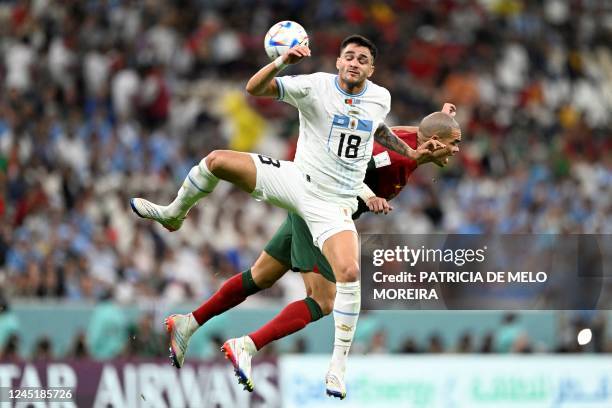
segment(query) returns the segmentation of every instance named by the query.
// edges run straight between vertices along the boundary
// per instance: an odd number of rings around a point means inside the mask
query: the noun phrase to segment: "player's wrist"
[[[289,64],[285,63],[283,54],[274,60],[273,63],[275,67],[279,72],[286,68]]]
[[[375,193],[365,184],[364,184],[361,192],[358,196],[367,204],[369,200],[376,197]]]

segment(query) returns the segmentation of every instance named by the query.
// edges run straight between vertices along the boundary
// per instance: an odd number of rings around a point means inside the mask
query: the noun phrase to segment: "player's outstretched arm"
[[[432,160],[433,154],[436,150],[445,148],[446,146],[437,140],[431,139],[417,147],[417,150],[413,149],[402,140],[394,134],[392,130],[382,122],[381,124],[374,133],[376,142],[389,149],[414,160],[419,164],[423,164]]]
[[[362,190],[358,197],[364,202],[368,209],[363,209],[359,214],[368,210],[377,214],[383,213],[386,214],[393,210],[393,207],[388,203],[386,199],[381,197],[377,197],[367,184],[362,183]]]
[[[310,50],[307,46],[299,45],[292,48],[287,52],[262,68],[248,80],[246,87],[246,91],[253,96],[278,97],[279,93],[277,83],[272,79],[288,65],[299,63],[302,59],[311,55]]]

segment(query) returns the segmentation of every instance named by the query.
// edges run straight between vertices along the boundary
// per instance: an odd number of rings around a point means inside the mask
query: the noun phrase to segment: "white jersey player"
[[[339,85],[337,74],[317,73],[308,75],[277,77],[276,80],[279,91],[279,99],[290,104],[300,111],[300,130],[296,155],[294,161],[302,172],[309,175],[318,185],[327,186],[335,195],[355,197],[359,195],[367,166],[373,148],[374,132],[384,120],[390,109],[391,96],[386,89],[366,80],[364,89],[357,95],[347,94]]]
[[[333,310],[335,325],[334,349],[326,381],[327,394],[344,399],[346,392],[344,381],[346,360],[354,334],[360,310],[359,254],[357,234],[351,216],[357,205],[356,195],[360,194],[363,179],[375,140],[383,146],[420,162],[430,160],[434,149],[446,147],[437,140],[431,139],[414,150],[396,136],[383,122],[390,108],[390,96],[387,90],[367,80],[374,72],[376,48],[368,39],[354,34],[343,41],[336,61],[337,75],[321,73],[292,77],[275,77],[283,68],[310,56],[310,48],[298,45],[276,60],[260,69],[247,83],[246,89],[252,95],[278,98],[299,108],[300,134],[295,162],[282,161],[258,154],[229,151],[213,151],[190,170],[175,200],[167,206],[161,206],[139,198],[131,199],[131,207],[137,215],[157,221],[170,230],[179,229],[190,208],[213,190],[220,179],[231,182],[256,197],[299,214],[306,222],[315,242],[330,263],[337,282]],[[222,349],[233,364],[240,383],[252,392],[251,357],[259,348],[248,335],[225,343]],[[177,367],[181,367],[189,338],[199,326],[192,313],[185,315],[172,315],[165,321],[171,336],[171,359]],[[281,315],[288,320],[285,325],[297,324],[289,314]]]

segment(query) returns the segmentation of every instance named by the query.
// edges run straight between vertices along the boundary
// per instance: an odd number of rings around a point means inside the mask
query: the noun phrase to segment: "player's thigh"
[[[260,154],[250,153],[250,157],[256,169],[256,186],[251,194],[254,198],[266,201],[276,206],[292,211],[298,211],[303,196],[305,192],[304,188],[305,178],[297,167],[293,162],[274,159]]]
[[[276,231],[273,236],[268,242],[264,248],[264,251],[281,263],[287,266],[288,270],[292,265],[292,241],[293,228],[292,224],[291,213],[289,213],[284,221]]]
[[[336,293],[336,285],[328,280],[320,274],[315,272],[306,272],[301,273],[308,295],[309,296],[316,301],[324,315],[328,314],[332,312]]]
[[[305,221],[298,214],[289,214],[288,218],[291,222],[292,228],[291,255],[291,263],[293,271],[313,271],[319,273],[333,284],[335,284],[335,279],[331,267],[319,249],[314,245],[312,236]]]
[[[353,231],[345,230],[337,233],[327,238],[323,244],[322,251],[331,266],[334,273],[335,277],[338,282],[352,282],[359,279],[359,271],[358,254],[359,254],[357,233]]]
[[[289,267],[288,265],[284,264],[269,254],[264,251],[260,255],[251,268],[252,277],[255,283],[259,288],[264,289],[270,287],[288,271]]]
[[[308,188],[310,184],[306,183],[307,188],[305,190],[303,199],[300,203],[300,214],[305,221],[313,237],[314,242],[318,248],[322,249],[324,242],[330,237],[342,231],[352,231],[356,233],[356,229],[352,217],[352,213],[357,207],[357,202],[354,197],[345,199],[337,197],[331,197],[320,195]]]
[[[256,167],[251,156],[247,153],[225,150],[215,150],[208,155],[205,159],[208,169],[216,176],[237,186],[248,193],[252,193],[256,186]]]

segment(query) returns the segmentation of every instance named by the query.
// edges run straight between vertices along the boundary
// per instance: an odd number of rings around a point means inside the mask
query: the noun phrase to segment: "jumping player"
[[[276,160],[262,155],[230,151],[214,151],[192,168],[173,202],[167,206],[157,206],[143,199],[131,199],[131,206],[139,216],[156,220],[170,229],[178,229],[190,208],[213,190],[220,179],[231,182],[252,195],[300,215],[306,223],[316,246],[320,249],[331,266],[336,282],[336,294],[333,309],[336,324],[334,354],[340,363],[331,365],[326,382],[333,391],[337,388],[330,379],[343,377],[343,373],[334,371],[342,368],[351,345],[360,309],[360,293],[357,233],[351,215],[357,208],[357,197],[361,192],[363,180],[375,140],[388,149],[421,163],[431,160],[434,151],[446,147],[433,137],[415,150],[399,139],[383,122],[390,109],[390,93],[367,79],[374,73],[376,47],[365,37],[354,35],[343,40],[336,63],[338,74],[318,73],[307,75],[275,77],[283,68],[310,56],[310,48],[298,45],[276,60],[260,69],[247,83],[247,91],[254,96],[275,97],[296,107],[299,111],[300,133],[295,160],[291,162]],[[223,349],[234,365],[240,382],[252,391],[251,377],[241,367],[242,356],[256,350],[256,346],[247,336],[225,344]]]
[[[251,268],[231,278],[209,299],[189,315],[172,315],[167,320],[171,336],[171,363],[179,368],[183,365],[184,358],[189,340],[196,330],[213,317],[219,315],[243,302],[248,296],[270,287],[290,269],[301,272],[307,294],[307,299],[294,302],[283,309],[280,314],[264,326],[248,335],[249,339],[242,339],[246,343],[253,342],[257,351],[270,342],[289,335],[332,312],[335,294],[335,280],[329,264],[312,242],[312,237],[304,221],[296,214],[290,213]],[[418,165],[414,160],[407,159],[375,143],[371,160],[365,178],[364,192],[360,195],[359,208],[353,216],[354,220],[367,210],[386,213],[391,209],[386,202],[396,196],[406,184],[408,178]],[[409,145],[414,146],[434,136],[449,147],[439,152],[440,156],[433,161],[440,165],[446,164],[448,157],[454,155],[459,149],[461,134],[456,122],[438,114],[433,114],[424,119],[419,128],[398,126],[390,128]],[[238,365],[250,379],[251,366],[250,361],[255,352],[249,350],[242,354]],[[327,389],[328,394],[343,398],[347,395],[343,377],[335,379],[339,384],[336,395],[333,390]],[[446,103],[442,111],[454,116],[456,107]],[[227,342],[237,341],[232,339]]]

